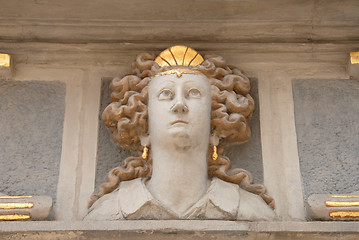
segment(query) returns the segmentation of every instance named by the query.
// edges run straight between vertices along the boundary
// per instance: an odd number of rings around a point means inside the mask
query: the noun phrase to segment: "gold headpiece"
[[[155,76],[167,75],[176,73],[179,78],[184,73],[193,74],[197,74],[200,72],[192,70],[187,67],[194,67],[200,65],[204,60],[202,56],[197,52],[193,49],[185,46],[176,45],[178,46],[173,46],[161,52],[159,56],[154,60],[159,66],[164,67],[171,67],[171,69],[167,71],[159,73]]]

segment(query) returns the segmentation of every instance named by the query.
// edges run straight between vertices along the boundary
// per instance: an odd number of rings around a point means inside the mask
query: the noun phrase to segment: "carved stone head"
[[[240,186],[244,190],[258,195],[269,205],[274,209],[274,200],[266,194],[265,186],[253,184],[253,179],[250,173],[242,169],[236,169],[230,170],[230,160],[223,155],[222,142],[241,142],[249,139],[251,133],[249,124],[254,108],[254,102],[250,94],[250,83],[248,78],[237,68],[227,65],[223,57],[210,55],[203,57],[193,49],[183,46],[174,46],[162,52],[157,58],[150,54],[140,54],[132,65],[132,74],[121,78],[114,78],[110,86],[112,103],[107,106],[102,115],[105,124],[109,129],[115,143],[133,150],[141,150],[144,145],[160,145],[163,150],[168,150],[171,146],[175,146],[176,157],[193,146],[202,146],[201,150],[203,159],[199,173],[205,171],[206,179],[215,177]],[[99,193],[91,197],[90,206],[100,197],[115,190],[121,181],[126,181],[138,178],[154,178],[152,174],[153,162],[160,162],[152,157],[151,150],[148,158],[142,158],[140,153],[136,156],[127,158],[123,166],[112,169],[107,177],[109,181],[101,186]],[[207,149],[211,145],[218,146],[218,158],[211,158],[212,153]],[[166,160],[160,163],[166,165]],[[171,164],[171,169],[177,168]],[[192,165],[185,169],[196,167]],[[198,159],[192,156],[192,160]]]

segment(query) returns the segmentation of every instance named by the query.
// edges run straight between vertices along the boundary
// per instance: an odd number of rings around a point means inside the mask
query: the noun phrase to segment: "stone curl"
[[[266,194],[265,186],[253,183],[252,175],[248,171],[238,168],[228,171],[230,167],[230,160],[223,155],[222,142],[242,142],[248,140],[251,134],[249,124],[254,108],[254,102],[250,94],[250,80],[238,69],[228,65],[221,56],[205,56],[204,63],[192,69],[200,71],[209,78],[212,89],[211,133],[220,138],[219,155],[217,161],[213,161],[209,155],[208,159],[209,163],[208,172],[210,177],[217,177],[225,181],[237,184],[243,189],[261,196],[267,204],[274,208],[274,200]],[[148,85],[152,77],[158,73],[166,70],[166,68],[160,67],[154,62],[155,56],[146,53],[138,56],[132,66],[132,74],[121,78],[114,78],[110,86],[112,103],[107,106],[102,116],[105,124],[111,132],[113,141],[117,144],[133,150],[140,150],[141,146],[139,136],[148,134],[148,113],[147,109],[148,99]],[[101,186],[98,193],[91,196],[89,207],[99,198],[117,188],[120,182],[141,177],[150,177],[152,170],[152,162],[151,155],[147,161],[139,157],[130,157],[126,159],[123,166],[112,169],[108,175],[108,182]]]

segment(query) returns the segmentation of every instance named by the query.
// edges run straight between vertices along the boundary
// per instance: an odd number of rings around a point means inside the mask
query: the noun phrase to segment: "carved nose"
[[[182,114],[188,112],[188,107],[182,102],[178,102],[171,108],[172,112],[179,114],[178,113]]]

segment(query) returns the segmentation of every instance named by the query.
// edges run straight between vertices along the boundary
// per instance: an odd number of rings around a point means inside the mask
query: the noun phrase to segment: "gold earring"
[[[148,157],[148,147],[147,149],[146,145],[145,143],[143,150],[142,157],[143,160],[146,160]]]
[[[217,151],[217,147],[215,146],[213,146],[213,149],[212,158],[215,162],[216,161],[218,157]]]

